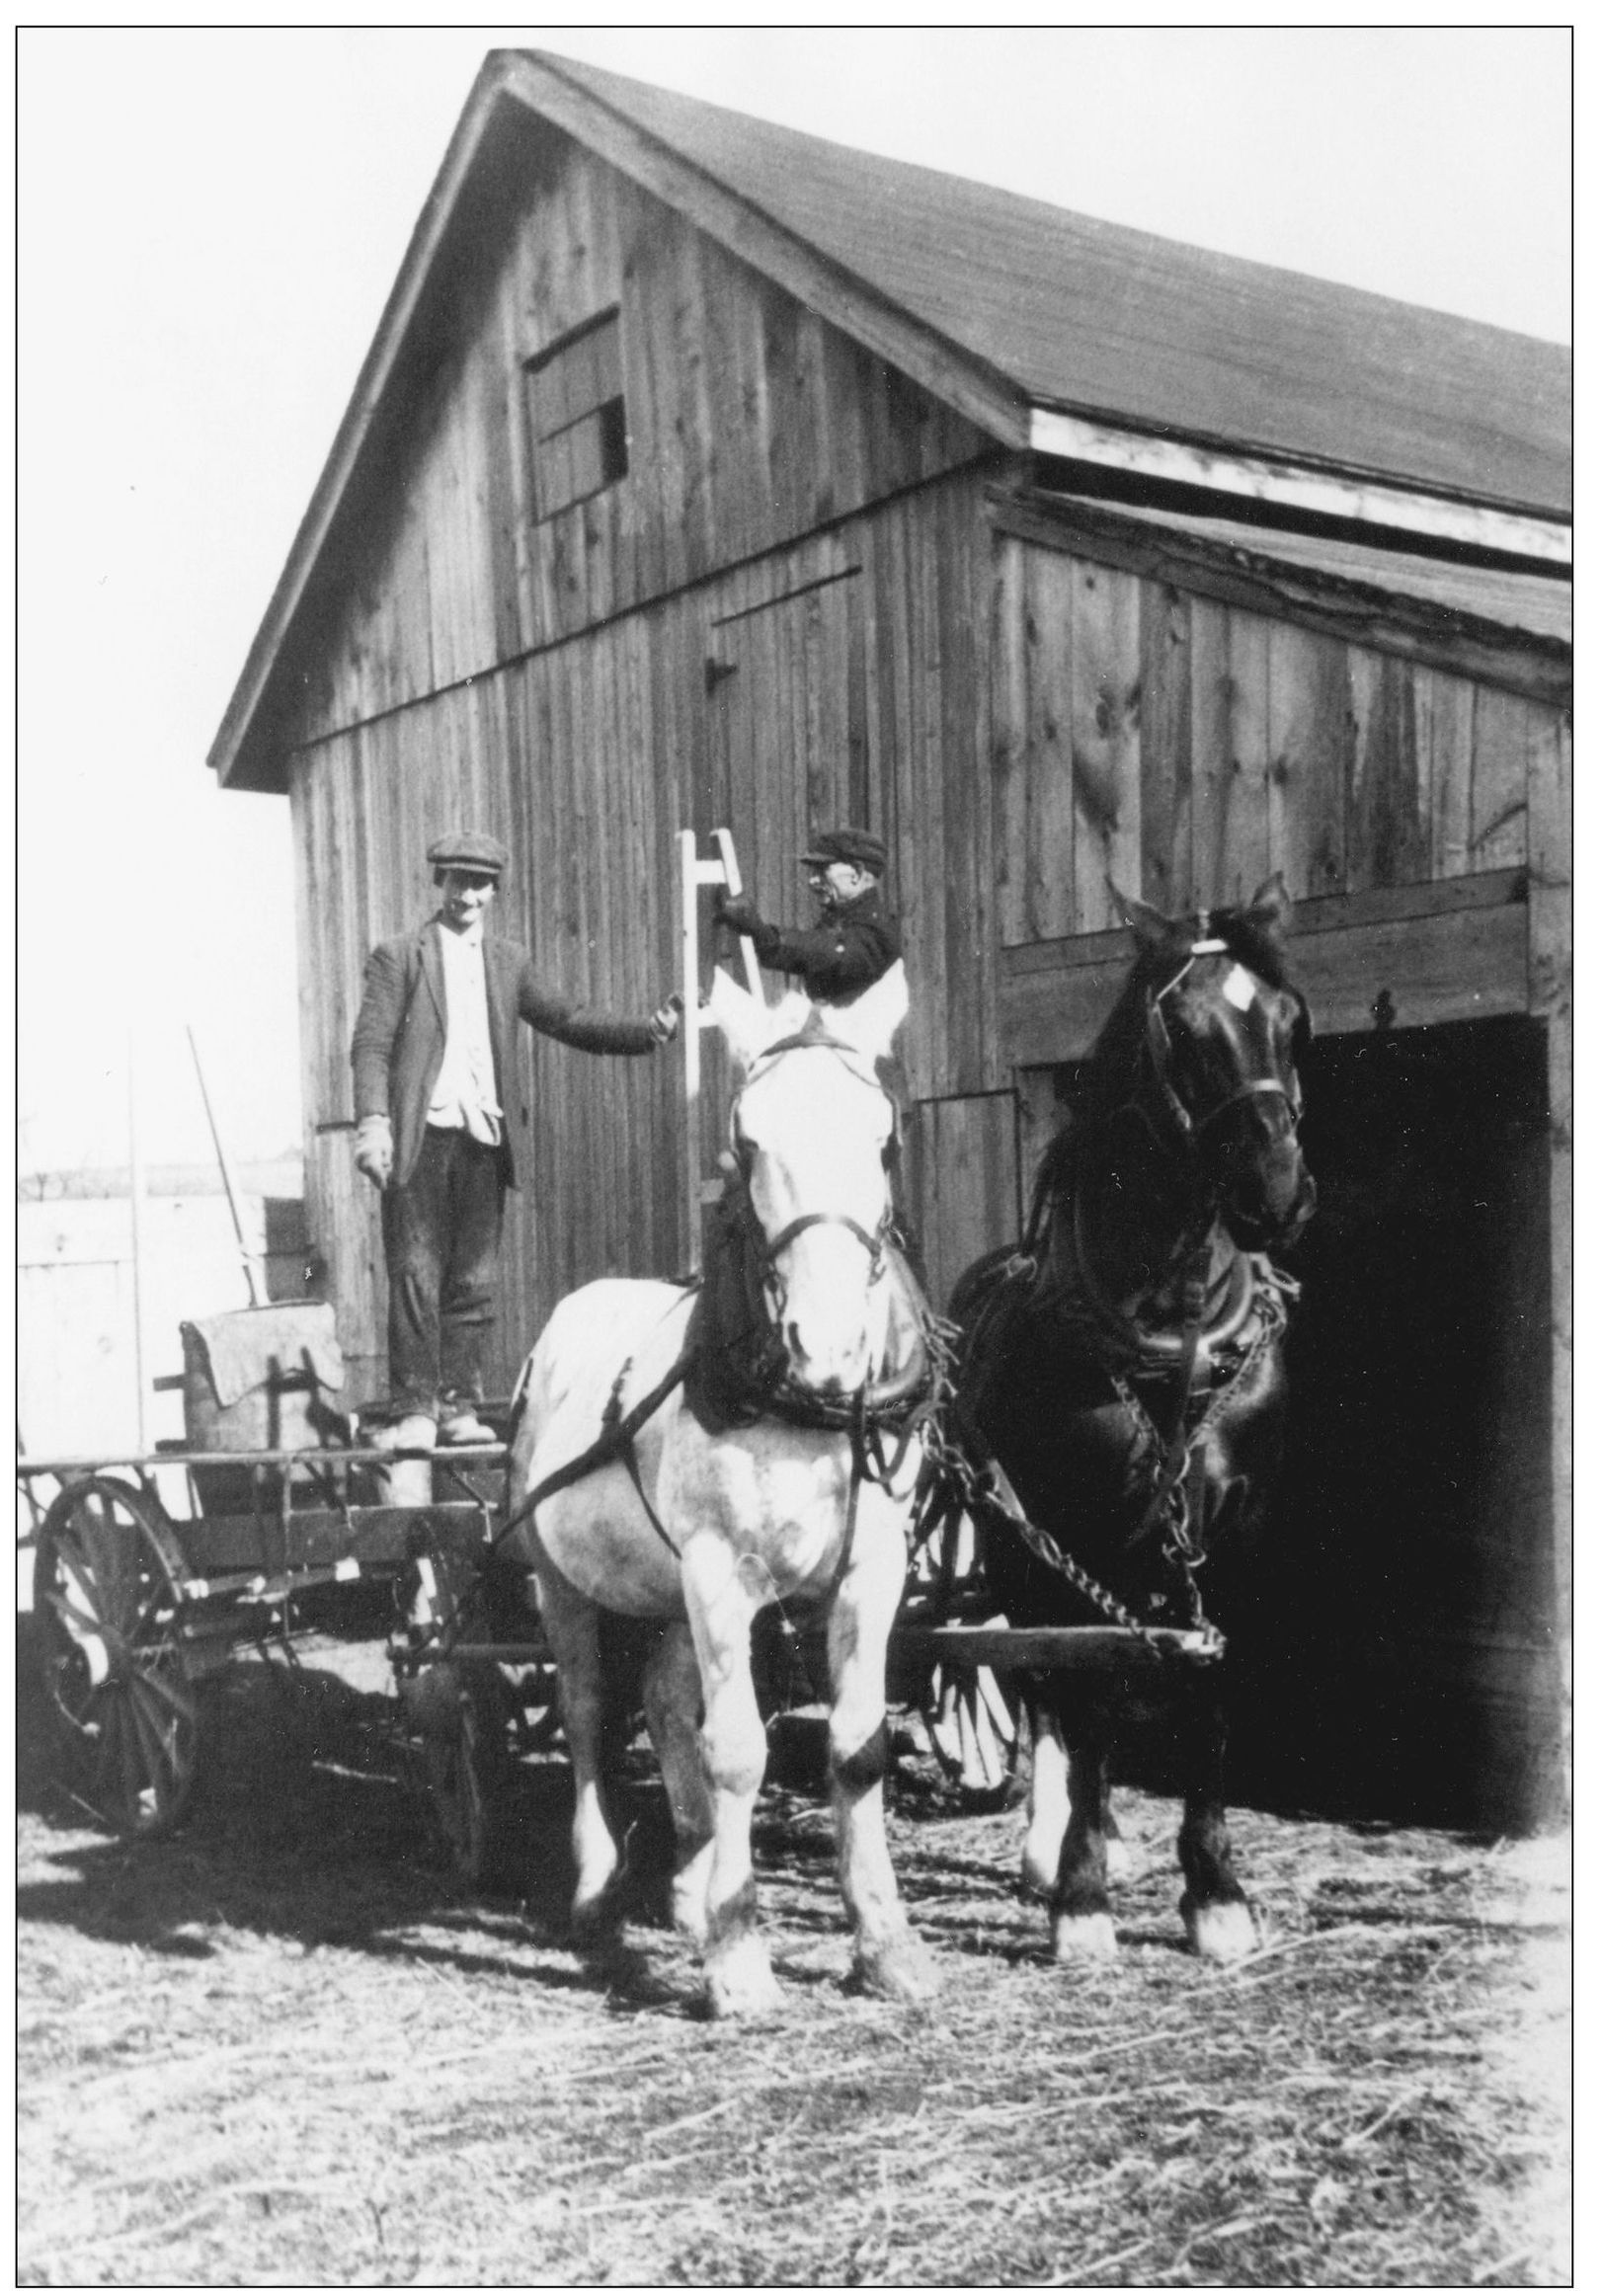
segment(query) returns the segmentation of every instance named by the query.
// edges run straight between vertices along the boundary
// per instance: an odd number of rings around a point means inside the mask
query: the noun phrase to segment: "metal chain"
[[[1131,1633],[1158,1656],[1165,1659],[1169,1653],[1161,1638],[1061,1547],[1051,1533],[1031,1522],[1015,1504],[997,1487],[993,1472],[977,1472],[962,1448],[942,1442],[936,1455],[938,1471],[956,1483],[963,1506],[971,1511],[984,1506],[1000,1514],[1020,1537],[1036,1557],[1063,1577],[1110,1621]],[[1194,1624],[1219,1654],[1224,1646],[1222,1634],[1201,1615],[1198,1600],[1194,1607]],[[932,1528],[934,1510],[927,1519]]]
[[[1285,1328],[1288,1319],[1281,1292],[1286,1281],[1273,1272],[1273,1280],[1263,1285],[1259,1328],[1230,1377],[1214,1389],[1186,1442],[1186,1465],[1216,1421],[1234,1391],[1255,1368]],[[1168,1534],[1163,1554],[1189,1574],[1206,1561],[1205,1548],[1192,1537],[1186,1473],[1176,1477],[1167,1496]],[[1154,1489],[1161,1483],[1165,1446],[1160,1432],[1126,1375],[1111,1373],[1111,1383],[1147,1452]]]

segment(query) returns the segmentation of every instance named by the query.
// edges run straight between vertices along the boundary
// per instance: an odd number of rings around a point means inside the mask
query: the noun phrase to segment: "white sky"
[[[1402,31],[603,31],[528,27],[450,31],[23,31],[19,50],[19,1147],[25,1169],[125,1160],[127,1032],[141,1032],[146,1154],[156,1161],[210,1155],[182,1027],[193,1021],[234,1153],[264,1155],[298,1145],[296,1003],[286,804],[214,789],[203,758],[309,497],[423,201],[484,51],[493,45],[541,45],[849,143],[994,182],[1085,212],[1560,340],[1569,336],[1569,45],[1562,29]]]

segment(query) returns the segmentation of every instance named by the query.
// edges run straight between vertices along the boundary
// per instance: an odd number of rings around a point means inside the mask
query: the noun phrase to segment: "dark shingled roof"
[[[876,294],[1013,382],[1032,400],[1125,425],[1352,469],[1483,502],[1562,514],[1571,503],[1571,356],[1562,347],[1279,269],[1207,252],[934,171],[870,155],[543,52],[529,59],[602,104],[854,276]]]

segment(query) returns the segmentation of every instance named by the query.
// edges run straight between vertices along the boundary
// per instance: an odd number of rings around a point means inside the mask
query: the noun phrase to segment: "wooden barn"
[[[1568,1621],[1570,364],[1555,346],[1075,216],[1001,192],[835,146],[562,59],[508,50],[485,62],[210,755],[226,786],[287,794],[295,826],[309,1215],[365,1391],[382,1391],[383,1276],[373,1199],[352,1169],[349,1041],[365,950],[429,911],[426,842],[456,822],[493,830],[517,856],[496,924],[527,942],[553,988],[616,1011],[645,1011],[674,981],[678,831],[725,824],[768,911],[794,915],[807,826],[850,817],[886,834],[911,974],[912,1166],[935,1287],[1015,1227],[1033,1158],[1126,961],[1107,879],[1172,910],[1245,896],[1277,868],[1298,900],[1296,962],[1318,1017],[1307,1133],[1323,1205],[1299,1256],[1298,1423],[1276,1594],[1288,1790],[1327,1791],[1359,1775],[1368,1805],[1538,1812],[1555,1793]],[[687,1259],[675,1062],[599,1062],[535,1040],[513,1107],[531,1182],[512,1205],[501,1327],[506,1382],[561,1293],[600,1272],[675,1273]]]

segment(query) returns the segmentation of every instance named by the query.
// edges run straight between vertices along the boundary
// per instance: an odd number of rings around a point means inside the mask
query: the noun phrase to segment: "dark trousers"
[[[382,1198],[382,1227],[389,1287],[388,1334],[391,1401],[399,1410],[437,1415],[441,1404],[481,1401],[484,1347],[494,1319],[494,1288],[500,1248],[506,1183],[502,1150],[476,1143],[466,1131],[427,1128],[416,1166],[405,1184],[389,1186]]]

